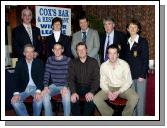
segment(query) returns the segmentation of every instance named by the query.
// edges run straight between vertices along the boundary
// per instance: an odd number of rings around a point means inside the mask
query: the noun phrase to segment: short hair
[[[108,46],[107,49],[107,55],[109,51],[109,49],[116,49],[117,51],[117,53],[119,53],[119,49],[118,45],[114,44],[112,44]]]
[[[115,25],[115,19],[111,16],[103,18],[103,25],[105,21],[112,21]]]
[[[86,43],[82,42],[79,42],[76,46],[76,50],[77,52],[77,48],[81,45],[85,46],[86,50],[87,48],[87,47]]]
[[[57,43],[53,44],[53,48],[52,46],[53,50],[55,45],[60,45],[62,48],[63,50],[64,47],[62,43],[60,42],[55,42]]]
[[[85,19],[86,19],[87,23],[89,21],[88,17],[85,16],[87,15],[82,15],[79,17],[79,21]]]
[[[28,43],[30,44],[25,44],[24,47],[24,52],[25,50],[25,49],[29,47],[34,49],[35,51],[35,48],[32,44]]]
[[[52,19],[52,25],[53,27],[54,23],[59,22],[60,22],[60,23],[62,27],[62,19],[60,17],[56,17]]]
[[[138,26],[139,31],[136,33],[140,34],[141,32],[141,25],[139,21],[135,19],[131,19],[127,25],[126,24],[126,29],[131,25],[129,24],[133,24]]]
[[[21,11],[21,17],[22,17],[25,11],[30,11],[30,12],[32,16],[32,12],[28,7],[26,8]]]

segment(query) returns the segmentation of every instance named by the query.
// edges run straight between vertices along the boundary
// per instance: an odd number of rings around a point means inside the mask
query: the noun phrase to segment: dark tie
[[[81,32],[83,33],[82,42],[85,42],[86,44],[86,32]]]
[[[106,49],[105,57],[104,61],[107,61],[108,60],[107,49],[110,43],[109,39],[109,35],[107,36],[108,40],[107,42]]]

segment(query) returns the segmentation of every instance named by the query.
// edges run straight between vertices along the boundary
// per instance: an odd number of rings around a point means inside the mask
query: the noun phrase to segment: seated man
[[[95,95],[94,100],[93,100],[102,116],[112,116],[113,112],[113,110],[110,106],[106,105],[108,104],[104,101],[108,99],[114,101],[118,96],[124,98],[128,100],[126,105],[122,113],[123,116],[131,116],[137,103],[139,98],[136,92],[132,89],[130,87],[132,83],[132,81],[130,69],[128,63],[123,60],[118,58],[119,54],[117,45],[113,44],[107,48],[108,60],[101,65],[100,72],[100,86],[102,90]]]
[[[33,115],[35,116],[39,116],[41,111],[42,106],[42,102],[41,91],[43,87],[43,75],[44,69],[42,61],[41,61],[38,59],[34,59],[34,55],[35,49],[33,45],[31,44],[26,44],[24,47],[24,51],[23,53],[25,57],[26,58],[21,59],[17,62],[15,70],[15,75],[14,73],[15,78],[14,78],[16,86],[14,94],[11,100],[11,103],[15,110],[17,115],[22,116],[28,116],[28,114],[25,106],[23,102],[27,97],[32,96],[34,97],[33,102]]]
[[[85,116],[89,116],[93,111],[95,106],[93,102],[93,97],[95,93],[99,87],[100,74],[99,73],[99,66],[97,61],[95,60],[97,59],[92,58],[87,55],[87,47],[85,43],[81,42],[76,45],[76,49],[78,56],[79,57],[75,59],[70,61],[69,66],[68,82],[72,96],[71,94],[71,103],[72,101],[71,107],[72,115],[77,116],[83,115],[81,113],[80,104],[80,99],[81,97],[85,97],[86,101],[83,108],[83,114]]]
[[[45,115],[47,116],[51,116],[53,115],[52,110],[52,106],[50,101],[52,96],[56,95],[57,94],[61,94],[62,98],[63,107],[64,111],[64,116],[69,116],[70,114],[70,92],[68,88],[67,87],[67,78],[68,68],[68,64],[70,60],[71,59],[67,57],[62,55],[64,48],[62,44],[58,42],[53,45],[52,52],[55,54],[52,56],[48,57],[45,68],[44,79],[44,87],[45,85],[43,92],[42,90],[43,98],[43,103],[45,111]],[[51,78],[52,85],[48,86],[50,78]]]

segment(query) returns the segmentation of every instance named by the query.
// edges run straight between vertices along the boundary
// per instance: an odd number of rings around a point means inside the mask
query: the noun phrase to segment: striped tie
[[[29,25],[27,28],[27,30],[28,34],[32,43],[33,43],[32,31]]]
[[[108,34],[107,39],[108,39],[106,47],[105,57],[104,61],[107,61],[108,60],[107,49],[110,43],[109,39],[109,35]]]
[[[86,32],[81,32],[83,33],[83,37],[82,40],[85,44],[86,42]]]

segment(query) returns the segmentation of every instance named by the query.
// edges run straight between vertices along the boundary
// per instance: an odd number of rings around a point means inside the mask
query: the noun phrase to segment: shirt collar
[[[81,28],[81,33],[84,32],[86,32],[87,33],[89,29],[88,27],[86,30],[87,31],[83,31]]]
[[[116,66],[120,65],[120,59],[118,58],[117,57]],[[112,66],[110,60],[108,58],[107,63]]]
[[[114,34],[114,30],[110,33],[106,33],[106,36],[112,36],[113,38]]]
[[[57,61],[61,61],[65,59],[65,56],[63,54],[62,57],[60,60],[56,59],[56,58],[53,54],[52,59],[52,60]]]
[[[139,35],[137,34],[133,42],[131,36],[128,40],[129,43],[134,43],[134,42],[138,43],[139,37]]]
[[[23,25],[27,30],[27,27],[30,27],[31,29],[31,24],[27,25],[28,24],[23,23]]]
[[[84,64],[88,62],[89,61],[89,57],[88,55],[84,63],[81,61],[79,57],[77,58],[80,63]]]
[[[28,64],[32,64],[33,60],[29,62],[26,60],[27,65]]]
[[[53,29],[53,33],[56,34],[60,34],[62,32],[60,31],[54,31]]]

